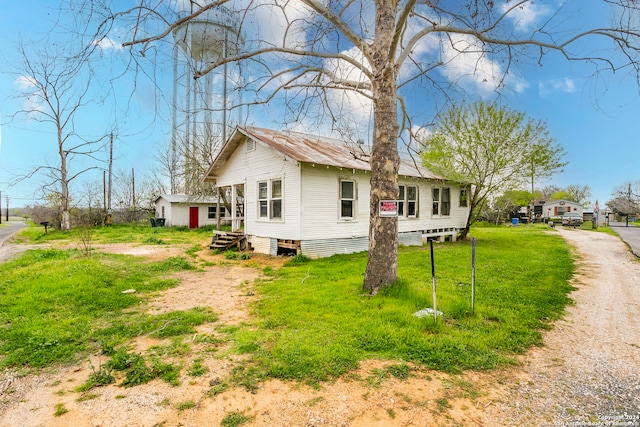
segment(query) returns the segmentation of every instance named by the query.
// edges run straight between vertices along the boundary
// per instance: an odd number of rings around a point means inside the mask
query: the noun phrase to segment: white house
[[[583,212],[584,208],[581,204],[576,202],[565,200],[557,200],[555,201],[547,202],[542,205],[542,215],[543,219],[547,220],[552,217],[562,216],[563,214],[572,212],[576,212],[583,216]]]
[[[191,196],[183,194],[162,194],[154,200],[155,208],[155,216],[159,218],[165,218],[165,226],[187,226],[191,228],[203,227],[209,225],[217,226],[217,213],[219,208],[221,213],[221,219],[229,217],[229,213],[223,207],[219,207],[217,201],[217,197],[195,196]]]
[[[203,180],[215,183],[218,188],[233,193],[231,199],[237,202],[236,194],[243,194],[243,209],[231,208],[231,212],[244,212],[244,217],[232,215],[233,230],[240,230],[242,224],[249,243],[256,252],[274,255],[293,250],[313,258],[368,250],[369,217],[370,167],[364,146],[334,139],[293,132],[282,132],[252,127],[238,127],[222,148]],[[399,219],[399,243],[407,245],[420,245],[430,238],[455,240],[456,235],[465,225],[469,211],[466,188],[437,176],[423,168],[411,159],[401,160],[399,171],[400,196],[396,206]]]

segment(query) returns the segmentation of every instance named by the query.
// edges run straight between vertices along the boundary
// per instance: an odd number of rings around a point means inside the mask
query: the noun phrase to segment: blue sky
[[[612,189],[625,182],[639,180],[640,153],[637,149],[637,137],[640,133],[640,98],[637,84],[627,71],[621,70],[615,74],[605,73],[594,76],[592,68],[583,63],[570,63],[554,54],[543,59],[543,66],[527,64],[513,70],[506,82],[507,89],[500,98],[503,104],[526,113],[529,118],[546,121],[551,135],[567,151],[565,171],[542,184],[553,184],[563,187],[572,184],[591,186],[593,202],[597,198],[601,205],[611,198]],[[47,180],[37,176],[11,186],[16,176],[27,173],[36,166],[56,161],[54,129],[47,125],[23,118],[9,120],[24,100],[14,99],[20,93],[19,74],[14,73],[19,57],[15,53],[18,40],[40,40],[58,16],[49,0],[29,0],[22,2],[0,0],[0,111],[1,115],[0,184],[4,202],[7,194],[13,207],[38,202],[40,186]],[[79,121],[79,130],[91,138],[107,135],[118,122],[114,170],[136,170],[137,180],[149,175],[154,162],[152,153],[168,141],[171,130],[169,107],[155,108],[171,97],[171,63],[159,67],[159,90],[146,80],[134,81],[133,77],[123,78],[111,85],[106,78],[101,88],[113,94],[105,103],[89,107]],[[452,66],[440,72],[441,77],[450,79],[473,95],[486,96],[488,91],[481,85],[482,76],[474,79],[468,75],[468,64],[454,62]],[[569,11],[575,10],[584,22],[605,25],[608,14],[603,2],[589,2],[569,0]],[[127,52],[104,45],[100,69],[104,72],[118,70],[127,59]],[[550,10],[547,6],[558,2],[549,1],[534,9],[530,9],[513,25],[516,30],[535,24],[536,19],[547,19]],[[268,127],[283,128],[264,112],[248,117],[247,123]],[[85,181],[95,185],[102,183],[102,172],[97,170],[86,175]],[[121,0],[114,3],[123,8],[132,4],[134,0]],[[278,32],[274,20],[269,31]],[[62,16],[60,23],[64,24],[67,17]],[[483,64],[488,68],[496,64]],[[110,104],[116,100],[117,108]]]

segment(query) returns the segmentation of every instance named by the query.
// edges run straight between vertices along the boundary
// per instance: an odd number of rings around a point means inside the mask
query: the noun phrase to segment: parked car
[[[582,217],[580,214],[576,213],[565,213],[562,217],[562,225],[565,226],[570,226],[577,227],[582,225],[583,221]]]

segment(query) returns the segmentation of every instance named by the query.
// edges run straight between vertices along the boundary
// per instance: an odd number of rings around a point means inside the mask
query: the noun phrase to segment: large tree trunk
[[[372,45],[376,50],[372,52],[373,63],[372,68],[376,76],[373,82],[374,114],[374,132],[372,153],[370,159],[371,171],[369,247],[368,260],[364,279],[363,290],[374,295],[383,287],[397,282],[398,246],[398,224],[397,217],[379,217],[378,206],[380,200],[395,200],[398,196],[398,176],[399,158],[397,146],[398,121],[397,114],[395,70],[393,58],[389,58],[393,51],[390,47],[395,23],[395,0],[383,0],[377,3],[376,30],[376,40]]]

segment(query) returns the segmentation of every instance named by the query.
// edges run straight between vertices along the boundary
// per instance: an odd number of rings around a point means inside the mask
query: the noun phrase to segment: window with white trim
[[[258,213],[259,211],[258,217],[266,219],[269,217],[268,208],[268,182],[264,181],[258,183]]]
[[[451,203],[450,202],[450,189],[448,188],[442,188],[441,197],[441,216],[449,216],[450,214]]]
[[[468,205],[468,190],[466,189],[461,189],[460,192],[459,206],[462,207],[467,207]]]
[[[418,186],[410,186],[400,185],[399,188],[398,213],[398,217],[403,217],[414,218],[418,217]]]
[[[271,180],[271,188],[270,211],[270,218],[275,219],[282,219],[282,180]]]
[[[449,216],[450,214],[451,203],[450,202],[450,188],[432,188],[432,216]]]
[[[282,179],[274,179],[272,180],[258,182],[258,215],[259,219],[274,219],[281,220],[282,218],[283,202]]]
[[[217,217],[217,206],[209,206],[208,209],[208,219],[216,219]],[[224,206],[221,206],[220,214],[220,218],[224,218],[225,216],[225,210]]]
[[[355,217],[355,210],[357,197],[356,196],[356,188],[355,181],[351,180],[340,180],[339,184],[340,186],[340,220],[353,220]]]

